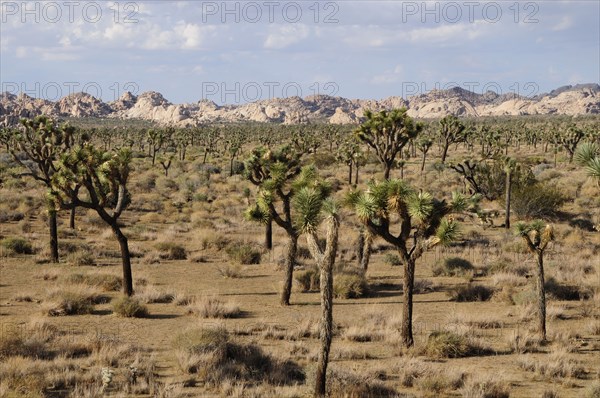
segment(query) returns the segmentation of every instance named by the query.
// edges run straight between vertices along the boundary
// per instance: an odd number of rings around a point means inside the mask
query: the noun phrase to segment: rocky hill
[[[228,105],[220,106],[209,100],[203,100],[189,104],[173,104],[157,92],[146,92],[136,96],[128,92],[124,94],[116,101],[106,103],[86,93],[74,93],[55,102],[30,97],[25,94],[18,95],[7,93],[0,94],[0,123],[9,125],[17,123],[19,118],[45,114],[57,117],[105,117],[125,119],[141,119],[154,121],[160,124],[172,124],[182,126],[190,126],[213,122],[240,122],[247,121],[291,124],[311,122],[326,122],[338,124],[357,123],[367,109],[377,110],[406,107],[411,116],[421,118],[439,118],[449,114],[466,117],[483,116],[560,114],[569,115],[600,114],[600,85],[594,83],[560,87],[548,93],[532,97],[524,97],[513,94],[500,95],[490,91],[481,95],[458,87],[447,90],[433,90],[427,93],[406,98],[392,97],[380,100],[357,100],[321,95],[303,98],[295,97],[264,100],[241,105]]]

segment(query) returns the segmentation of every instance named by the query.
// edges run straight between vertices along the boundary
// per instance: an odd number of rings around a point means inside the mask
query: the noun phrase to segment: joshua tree
[[[449,115],[440,120],[439,137],[442,143],[442,155],[441,162],[445,163],[449,146],[454,143],[464,142],[465,138],[465,133],[466,127],[457,117],[452,115]]]
[[[245,213],[246,218],[264,223],[267,227],[267,231],[270,232],[269,224],[273,221],[286,232],[288,239],[287,253],[285,257],[285,278],[280,300],[282,305],[289,305],[293,279],[293,271],[296,258],[298,233],[293,224],[291,204],[291,200],[295,192],[294,180],[301,172],[300,160],[302,153],[294,151],[287,145],[274,152],[261,147],[253,149],[251,157],[245,162],[245,177],[259,189],[256,202],[253,206],[249,207]],[[276,208],[277,202],[281,202],[281,209]]]
[[[51,183],[54,199],[62,208],[80,207],[95,210],[102,220],[110,226],[120,246],[123,271],[123,289],[125,294],[129,296],[133,295],[133,288],[130,257],[127,238],[122,232],[118,220],[130,201],[129,194],[126,187],[130,172],[131,152],[127,149],[122,149],[115,153],[105,152],[96,148],[90,144],[84,144],[83,146],[70,150],[62,156],[56,172],[52,177]],[[79,187],[85,189],[86,197],[81,197]]]
[[[316,262],[320,272],[321,318],[319,336],[321,345],[318,358],[314,396],[318,398],[325,397],[326,393],[326,374],[332,337],[333,319],[333,268],[336,256],[338,242],[339,220],[337,208],[334,202],[328,198],[330,187],[317,181],[314,187],[307,186],[300,188],[294,197],[293,202],[295,213],[295,224],[298,231],[306,235],[309,251]],[[317,232],[319,225],[324,221],[327,226],[325,248],[320,246]],[[314,168],[303,180],[303,184],[311,184],[314,180]]]
[[[516,166],[516,161],[511,158],[506,158],[504,164],[504,170],[506,175],[505,186],[505,221],[504,225],[506,229],[510,229],[510,206],[512,190],[512,179]]]
[[[433,140],[428,137],[424,136],[419,138],[416,144],[417,149],[422,153],[422,159],[420,171],[422,175],[424,170],[426,161],[426,157],[429,150],[433,144]]]
[[[160,156],[158,159],[164,171],[165,175],[165,177],[168,177],[168,172],[172,164],[173,158],[174,160],[175,155],[174,153],[168,154],[170,155],[165,154],[164,156]]]
[[[465,210],[468,205],[467,200],[461,195],[457,193],[453,194],[451,203],[435,199],[431,194],[421,191],[415,191],[404,180],[394,180],[371,183],[368,190],[351,192],[347,199],[348,204],[354,209],[358,218],[362,222],[372,235],[379,236],[396,248],[403,264],[404,272],[404,298],[401,333],[403,344],[408,347],[413,345],[412,321],[414,278],[416,260],[421,257],[424,252],[439,244],[445,245],[456,239],[458,235],[458,227],[452,218],[445,218],[448,214]],[[391,232],[392,226],[396,219],[399,224],[399,233],[395,235]]]
[[[538,303],[538,331],[542,340],[546,340],[546,312],[545,289],[543,255],[548,245],[554,238],[553,229],[551,225],[544,226],[544,221],[537,220],[530,223],[518,223],[516,229],[517,234],[522,237],[530,251],[536,256],[537,264],[537,270],[536,287]]]
[[[583,143],[577,150],[575,158],[577,163],[585,168],[589,176],[593,178],[600,188],[600,148],[597,144],[593,142]]]
[[[51,180],[56,170],[59,154],[66,150],[71,146],[73,139],[73,128],[65,125],[61,127],[57,126],[53,120],[45,116],[39,116],[32,120],[26,119],[21,120],[22,130],[16,130],[9,134],[3,134],[1,138],[5,144],[14,160],[27,171],[23,176],[29,176],[42,183],[51,191]],[[48,219],[50,238],[50,246],[51,262],[59,263],[57,221],[57,211],[52,195],[48,195],[47,200]],[[20,154],[24,154],[28,161],[24,161]]]
[[[376,154],[384,168],[384,179],[388,180],[397,155],[411,139],[415,138],[422,129],[421,123],[415,123],[411,117],[407,115],[407,110],[403,108],[389,111],[382,111],[378,113],[374,113],[369,110],[365,112],[365,120],[358,129],[356,133],[359,139],[375,150]]]
[[[564,130],[556,133],[556,141],[567,151],[569,158],[569,163],[572,163],[573,159],[577,146],[581,140],[585,137],[584,131],[574,124],[573,124]]]

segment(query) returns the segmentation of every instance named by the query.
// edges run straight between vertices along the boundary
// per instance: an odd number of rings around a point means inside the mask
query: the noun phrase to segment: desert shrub
[[[398,266],[402,264],[400,257],[397,254],[393,253],[386,253],[383,260],[384,262],[385,263],[391,266]]]
[[[240,265],[222,264],[224,265],[219,265],[217,266],[217,270],[222,277],[235,279],[236,278],[242,278],[244,274],[242,269]]]
[[[556,300],[566,301],[588,299],[594,294],[584,286],[578,285],[579,286],[571,285],[564,285],[559,283],[553,278],[548,278],[545,283],[546,294],[550,297]]]
[[[365,275],[361,270],[346,269],[334,275],[333,282],[333,294],[335,298],[347,299],[352,298],[361,298],[368,294],[369,288]]]
[[[415,295],[416,294],[421,294],[433,292],[438,288],[433,282],[427,279],[416,279],[414,282],[414,287],[413,287]]]
[[[240,175],[244,173],[245,167],[244,163],[236,160],[233,163],[231,170],[231,173],[234,175]]]
[[[433,276],[463,276],[468,275],[473,273],[474,267],[472,263],[468,260],[457,257],[449,257],[437,262],[432,269]]]
[[[100,288],[105,291],[119,291],[122,286],[122,278],[116,275],[108,274],[83,274],[75,273],[77,274],[72,274],[67,277],[67,281],[70,283],[79,284],[83,284]]]
[[[50,316],[57,316],[80,315],[92,313],[94,303],[98,301],[96,296],[90,295],[75,291],[62,291],[52,295],[53,300],[47,307],[44,312]]]
[[[4,251],[6,255],[21,254],[33,254],[34,252],[32,244],[24,238],[16,237],[8,237],[0,240],[0,248]]]
[[[510,394],[508,389],[504,383],[492,380],[493,379],[469,379],[465,384],[461,391],[462,397],[467,398],[509,398]]]
[[[227,303],[215,297],[205,296],[190,303],[187,307],[188,313],[196,315],[205,318],[233,318],[238,317],[241,313],[240,308],[235,304],[227,302]]]
[[[386,386],[378,380],[365,375],[337,369],[332,369],[331,366],[328,370],[327,381],[328,396],[331,398],[375,398],[396,397],[398,392]]]
[[[196,374],[206,382],[221,386],[224,380],[233,380],[263,382],[276,385],[294,384],[304,380],[304,374],[299,366],[291,361],[283,361],[277,360],[266,354],[256,345],[242,345],[231,341],[225,328],[221,327],[189,330],[177,335],[173,343],[179,366],[185,373]]]
[[[514,189],[511,198],[511,208],[514,214],[521,218],[539,218],[552,217],[556,215],[561,206],[565,203],[567,199],[558,187],[544,183],[537,183],[530,186],[518,187]]]
[[[259,264],[261,260],[262,255],[261,251],[249,244],[236,242],[231,244],[227,247],[226,252],[231,260],[244,265],[255,264]]]
[[[600,398],[600,381],[595,381],[597,382],[592,383],[586,391],[585,394],[585,398]]]
[[[549,379],[564,378],[577,378],[582,379],[586,377],[586,371],[579,361],[569,358],[565,352],[553,352],[548,357],[541,360],[538,360],[528,355],[523,356],[518,362],[519,367],[524,370],[534,372]]]
[[[312,161],[316,167],[320,169],[331,166],[332,165],[337,163],[336,159],[335,154],[327,152],[318,152],[313,155],[312,156]]]
[[[7,222],[15,222],[20,221],[24,219],[24,215],[22,212],[16,211],[6,211],[2,210],[1,212],[0,210],[0,222],[4,223]]]
[[[113,306],[113,312],[119,316],[123,317],[132,318],[132,317],[139,318],[144,317],[148,315],[148,311],[146,307],[136,298],[124,296],[114,301]]]
[[[96,265],[96,260],[94,255],[90,252],[86,250],[81,251],[77,251],[72,253],[67,254],[67,262],[74,266],[91,266]]]
[[[136,293],[136,297],[143,303],[147,304],[156,303],[170,303],[174,301],[175,295],[170,292],[166,292],[158,289],[152,285],[144,287]]]
[[[320,276],[320,272],[317,267],[313,267],[308,269],[294,272],[295,281],[301,292],[310,292],[319,290]]]
[[[187,253],[185,248],[181,245],[171,242],[161,242],[156,245],[156,248],[161,252],[160,256],[162,259],[175,260],[183,260],[187,258]]]
[[[447,293],[452,301],[463,302],[488,301],[492,296],[495,291],[491,288],[487,287],[483,285],[478,285],[468,284],[465,286],[458,286],[453,288],[449,291]]]
[[[207,231],[203,237],[201,241],[201,245],[203,250],[210,249],[214,249],[219,251],[227,247],[230,243],[230,239],[222,234],[216,233],[213,231]]]
[[[433,331],[428,337],[428,339],[424,348],[424,353],[428,356],[435,358],[458,358],[478,355],[487,351],[479,345],[475,343],[472,339],[465,335],[456,333],[451,331]]]

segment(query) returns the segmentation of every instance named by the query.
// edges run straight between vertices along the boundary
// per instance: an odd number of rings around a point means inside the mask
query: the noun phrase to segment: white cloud
[[[561,31],[569,29],[573,24],[573,18],[570,16],[563,16],[559,22],[551,29],[554,31]]]
[[[303,24],[287,25],[272,27],[269,29],[269,33],[264,43],[264,48],[269,49],[283,49],[299,42],[305,39],[309,36],[309,28]]]
[[[402,78],[403,66],[398,63],[393,69],[387,70],[383,73],[375,76],[371,79],[371,83],[378,85],[390,84],[398,82]]]

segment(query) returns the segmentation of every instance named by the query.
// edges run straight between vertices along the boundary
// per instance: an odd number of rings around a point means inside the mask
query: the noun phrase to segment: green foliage
[[[556,186],[545,183],[537,183],[533,185],[516,187],[513,191],[511,202],[511,208],[515,215],[521,218],[544,218],[556,216],[560,208],[567,200],[561,189]]]
[[[370,290],[364,273],[360,270],[355,270],[347,269],[334,275],[333,288],[333,294],[335,298],[345,299],[358,298],[366,296]]]
[[[148,315],[148,310],[138,299],[131,297],[124,296],[120,297],[113,302],[113,312],[119,316],[124,317],[130,318],[134,317],[139,319]]]
[[[47,311],[47,315],[52,316],[60,316],[79,315],[90,314],[93,310],[93,305],[96,298],[78,292],[64,291],[59,293]]]
[[[295,280],[300,289],[301,292],[310,292],[319,290],[320,274],[319,270],[316,266],[308,269],[295,272],[294,277]]]
[[[402,264],[402,262],[400,258],[397,254],[393,253],[386,253],[383,260],[383,262],[392,266],[398,266]]]
[[[5,255],[22,254],[33,254],[34,252],[33,248],[30,242],[23,238],[17,237],[8,237],[0,240],[0,246],[3,250]]]
[[[428,337],[424,350],[426,355],[435,358],[459,358],[477,355],[484,351],[482,348],[476,345],[466,336],[449,331],[433,331]]]

